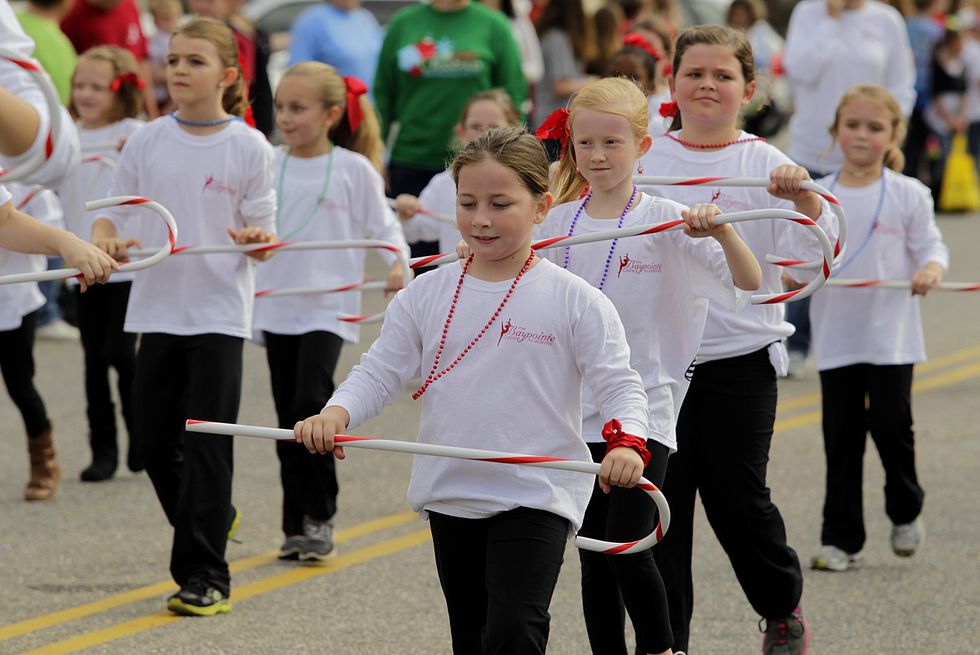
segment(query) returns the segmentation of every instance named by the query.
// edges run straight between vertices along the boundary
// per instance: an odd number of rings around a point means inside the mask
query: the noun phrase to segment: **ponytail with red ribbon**
[[[351,134],[355,133],[363,120],[364,116],[360,101],[360,96],[366,94],[368,90],[366,84],[358,78],[351,76],[344,76],[343,79],[347,90],[346,95],[346,113]]]
[[[674,100],[669,102],[661,103],[659,110],[660,115],[665,118],[672,118],[676,116],[678,112],[678,105]]]
[[[109,88],[113,93],[117,93],[124,83],[134,85],[138,90],[142,90],[146,87],[144,81],[133,71],[118,74],[110,83]]]
[[[559,109],[552,112],[540,126],[535,130],[534,134],[539,140],[554,139],[560,140],[562,154],[563,153],[569,136],[568,121],[570,113],[568,109]]]
[[[642,50],[648,53],[657,63],[664,59],[663,53],[656,48],[645,38],[641,35],[636,33],[628,33],[623,38],[623,42],[624,46],[634,47]]]

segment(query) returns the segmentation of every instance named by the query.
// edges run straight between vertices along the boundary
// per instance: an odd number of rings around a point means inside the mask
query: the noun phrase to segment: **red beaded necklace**
[[[431,384],[451,371],[465,356],[484,335],[495,321],[508,301],[522,277],[529,268],[534,256],[533,250],[494,313],[478,334],[444,370],[438,372],[438,367],[445,347],[449,328],[452,321],[465,276],[473,259],[472,253],[464,264],[442,332],[439,346],[430,371],[426,379],[419,389],[411,395],[414,401],[420,398]]]
[[[703,150],[723,148],[732,145],[756,141],[766,141],[761,137],[755,136],[748,138],[742,138],[718,144],[696,144],[682,140],[667,132],[666,137],[688,148]]]

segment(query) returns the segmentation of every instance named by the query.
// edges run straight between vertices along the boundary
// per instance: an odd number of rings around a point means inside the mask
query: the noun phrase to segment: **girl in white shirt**
[[[90,239],[94,215],[85,210],[84,202],[108,196],[113,178],[111,165],[118,157],[118,150],[129,136],[145,123],[135,118],[140,112],[143,102],[138,65],[130,51],[114,46],[91,48],[80,56],[73,75],[69,110],[76,120],[81,144],[89,147],[85,154],[99,156],[110,163],[98,161],[83,164],[70,173],[57,190],[62,204],[66,228],[81,238]],[[123,273],[112,277],[108,285],[96,287],[78,297],[79,328],[85,359],[85,387],[92,461],[79,475],[83,481],[102,481],[112,477],[118,465],[117,427],[109,377],[109,367],[115,368],[118,378],[118,394],[129,442],[127,464],[131,471],[143,470],[142,456],[135,438],[132,401],[132,384],[135,366],[136,335],[124,331],[123,327],[133,274]]]
[[[236,420],[240,398],[243,340],[250,336],[254,287],[254,261],[239,254],[173,256],[134,277],[124,329],[141,335],[134,382],[135,424],[147,471],[174,532],[170,571],[181,589],[168,600],[168,608],[175,613],[207,616],[229,611],[230,578],[224,552],[229,533],[237,524],[238,514],[231,505],[232,440],[184,437],[183,421],[189,416],[220,416],[227,421]],[[167,68],[168,89],[179,109],[150,123],[132,135],[124,146],[115,174],[111,195],[137,195],[152,198],[172,210],[183,242],[196,245],[272,242],[275,225],[274,152],[262,135],[239,120],[246,107],[235,39],[227,26],[210,19],[196,19],[179,28],[172,39]],[[117,211],[93,224],[93,241],[118,258],[125,258],[126,248],[136,240],[160,245],[167,236],[157,223],[140,218],[127,225],[127,212]],[[139,239],[120,240],[118,231],[130,225]],[[251,255],[256,259],[267,258],[267,251]]]
[[[849,217],[853,237],[835,276],[880,279],[911,279],[912,294],[883,289],[827,289],[814,296],[811,307],[816,365],[820,373],[823,402],[823,431],[827,464],[826,489],[820,547],[811,560],[815,569],[841,571],[854,565],[865,540],[862,493],[862,473],[867,431],[871,433],[885,471],[885,509],[893,524],[891,546],[898,556],[912,556],[923,539],[920,516],[924,495],[916,476],[911,404],[913,364],[926,361],[918,298],[940,283],[950,259],[935,221],[929,189],[915,179],[900,174],[904,162],[900,148],[906,122],[894,97],[878,85],[859,85],[846,92],[831,129],[845,156],[843,169],[820,182],[834,191]]]
[[[399,194],[396,200],[396,211],[403,224],[406,239],[411,243],[439,240],[439,252],[446,253],[453,252],[460,239],[460,233],[456,226],[419,213],[420,209],[445,216],[456,217],[456,186],[450,171],[446,170],[433,177],[418,197],[408,194]],[[456,127],[456,135],[461,147],[465,147],[474,139],[490,129],[520,125],[520,116],[507,93],[498,88],[477,93],[465,104]]]
[[[25,500],[48,500],[56,494],[61,475],[61,469],[56,459],[52,429],[44,404],[33,383],[34,371],[33,350],[36,312],[45,302],[36,282],[0,285],[0,367],[7,391],[23,418],[28,441],[31,471],[25,494]],[[0,185],[0,275],[39,272],[46,269],[45,254],[62,253],[68,266],[85,266],[87,260],[104,268],[97,281],[104,282],[112,268],[112,262],[101,252],[57,227],[61,222],[61,209],[53,193],[17,183],[11,185],[12,196]],[[45,222],[36,221],[20,211],[31,211]],[[93,289],[83,280],[82,288]],[[88,283],[95,281],[89,272]]]
[[[581,436],[581,394],[584,381],[605,418],[617,436],[602,463],[600,485],[633,486],[643,470],[647,416],[646,398],[638,374],[631,369],[623,327],[610,301],[581,279],[536,256],[530,247],[534,225],[542,223],[550,206],[547,157],[539,142],[516,127],[489,131],[469,144],[457,157],[451,169],[458,187],[457,224],[472,253],[465,261],[423,275],[396,296],[388,308],[381,335],[319,414],[295,425],[295,434],[312,452],[344,454],[333,437],[369,419],[401,393],[407,380],[421,373],[425,381],[414,395],[423,403],[418,439],[426,442],[588,460],[589,451]],[[408,492],[409,505],[429,518],[439,576],[448,606],[454,653],[545,653],[548,633],[548,609],[568,536],[581,526],[593,483],[586,475],[435,457],[415,457]]]
[[[784,374],[787,358],[782,341],[793,329],[783,321],[783,305],[755,305],[736,313],[714,302],[710,305],[692,382],[677,422],[678,452],[671,459],[663,489],[672,503],[672,522],[680,521],[681,529],[655,551],[667,587],[676,648],[687,650],[692,604],[691,556],[694,504],[698,490],[711,525],[729,557],[752,607],[766,620],[768,629],[764,640],[767,654],[786,633],[802,646],[808,637],[798,605],[802,590],[802,575],[796,553],[787,545],[783,522],[766,486],[766,466],[775,415],[777,374]],[[773,207],[795,209],[817,221],[834,238],[837,227],[829,208],[817,195],[799,187],[808,175],[775,148],[738,129],[739,111],[750,103],[755,90],[753,54],[744,34],[727,27],[703,26],[682,32],[676,43],[670,87],[678,109],[672,131],[657,140],[642,161],[643,167],[656,175],[690,177],[768,177],[769,188],[692,186],[653,187],[652,192],[689,205],[712,202],[726,212]],[[769,252],[810,261],[820,256],[819,244],[812,234],[787,220],[742,222],[734,226],[759,261]],[[782,292],[779,268],[766,265],[760,292]]]
[[[537,232],[540,239],[684,219],[689,220],[688,236],[675,230],[658,235],[544,251],[550,260],[582,277],[613,300],[626,329],[632,367],[640,374],[649,400],[648,450],[653,454],[643,474],[656,485],[662,484],[669,454],[676,449],[675,420],[688,384],[685,375],[698,350],[710,299],[734,310],[735,288],[757,289],[761,275],[758,263],[732,226],[714,226],[712,218],[721,211],[709,204],[689,210],[681,204],[639,193],[631,178],[640,156],[650,148],[647,99],[635,82],[624,78],[606,78],[584,87],[570,104],[567,144],[561,157],[554,191],[558,202]],[[632,620],[639,653],[671,654],[673,645],[664,584],[650,550],[623,559],[581,550],[583,609],[593,652],[626,652],[623,627],[624,607]],[[656,524],[656,509],[631,493],[616,489],[607,495],[595,487],[582,531],[585,536],[616,541],[633,541],[650,532]],[[584,394],[583,433],[595,461],[601,461],[604,451],[602,418],[588,393]],[[588,194],[579,200],[587,185]]]
[[[286,145],[277,150],[277,234],[281,240],[326,241],[377,239],[399,246],[408,257],[408,250],[399,223],[387,205],[379,168],[384,144],[362,81],[343,77],[332,67],[316,61],[293,65],[283,77],[276,94],[276,120]],[[334,391],[333,377],[343,341],[357,342],[358,326],[340,321],[340,314],[360,314],[360,292],[263,298],[257,300],[253,328],[263,333],[279,425],[288,428],[321,408]],[[314,457],[296,443],[277,442],[284,499],[282,525],[286,537],[279,554],[280,559],[320,561],[333,553],[332,534],[338,487],[333,457]],[[286,253],[263,265],[256,276],[259,288],[338,286],[359,280],[363,274],[365,249]],[[391,265],[387,278],[387,291],[392,292],[404,287],[403,268],[394,254],[379,250]]]

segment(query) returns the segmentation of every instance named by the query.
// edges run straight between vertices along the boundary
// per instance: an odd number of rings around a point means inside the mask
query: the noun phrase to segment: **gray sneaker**
[[[811,558],[811,568],[817,570],[841,572],[858,566],[860,562],[859,554],[850,554],[835,546],[831,545],[822,545],[814,554]]]
[[[304,535],[288,535],[280,548],[278,556],[278,560],[298,560],[301,553],[304,547],[306,539]]]
[[[808,655],[810,640],[810,633],[808,625],[799,607],[792,614],[782,619],[761,619],[759,625],[760,631],[764,633],[762,648],[763,655]]]
[[[314,563],[323,562],[336,554],[333,538],[333,521],[314,519],[305,515],[303,520],[304,538],[302,550],[299,554],[300,561]]]
[[[893,525],[891,535],[891,546],[894,553],[901,557],[911,557],[925,541],[925,531],[920,517],[911,523]]]

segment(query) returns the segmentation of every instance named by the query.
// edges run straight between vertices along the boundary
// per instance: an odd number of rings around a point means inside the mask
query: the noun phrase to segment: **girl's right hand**
[[[396,198],[396,211],[400,219],[404,221],[412,218],[420,211],[420,205],[417,197],[410,194],[399,194]]]
[[[460,240],[457,244],[455,249],[456,253],[460,260],[465,260],[471,255],[471,250],[469,246],[465,240]]]
[[[726,224],[717,225],[713,219],[723,212],[714,204],[695,204],[680,213],[685,222],[684,232],[688,236],[695,238],[711,237],[721,235],[731,227]]]
[[[79,269],[80,273],[79,279],[81,291],[85,292],[90,285],[96,283],[104,284],[112,273],[119,268],[119,264],[106,252],[93,244],[88,243],[69,233],[65,233],[65,237],[62,244],[58,249],[59,253],[68,267]]]
[[[346,429],[350,419],[348,412],[339,406],[330,406],[324,408],[319,414],[298,422],[294,425],[294,436],[296,441],[302,443],[312,454],[326,454],[332,451],[337,459],[345,459],[345,454],[342,446],[335,446],[335,436]]]
[[[92,243],[95,247],[106,253],[116,261],[125,263],[129,261],[128,256],[128,249],[132,247],[143,248],[142,243],[139,239],[133,238],[125,240],[117,238],[95,238]]]

